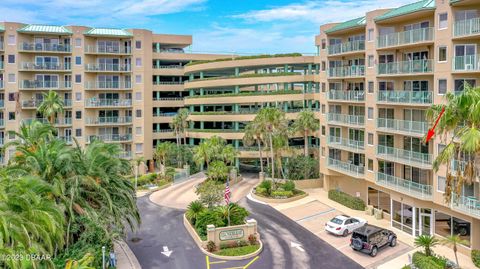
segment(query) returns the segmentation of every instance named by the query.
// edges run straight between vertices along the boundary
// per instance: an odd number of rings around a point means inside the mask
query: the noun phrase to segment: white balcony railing
[[[85,88],[90,90],[97,89],[131,89],[132,85],[131,81],[87,81],[85,84]]]
[[[395,104],[395,103],[406,104],[432,104],[433,100],[433,95],[432,91],[406,91],[408,90],[400,91],[387,91],[383,90],[378,92],[377,97],[378,102],[390,103]]]
[[[71,52],[71,48],[69,44],[60,44],[40,43],[27,43],[25,42],[20,44],[20,48],[18,48],[22,51],[26,51],[45,52],[54,52],[65,53],[69,53]]]
[[[341,137],[333,136],[328,136],[328,146],[330,147],[344,149],[349,151],[360,152],[364,150],[364,141],[347,139]]]
[[[431,200],[433,196],[432,195],[432,185],[428,185],[415,182],[401,178],[379,172],[377,172],[376,177],[376,182],[377,184],[396,191],[425,200]]]
[[[414,135],[418,136],[419,135],[423,136],[428,132],[429,124],[426,122],[415,121],[401,120],[382,118],[377,118],[377,128],[383,131],[395,132],[400,132],[409,135]]]
[[[331,158],[328,158],[328,162],[327,164],[328,168],[329,168],[338,172],[346,174],[355,177],[360,178],[364,176],[364,167],[362,164],[361,166],[357,165],[347,162],[345,162]]]
[[[86,64],[85,66],[85,70],[88,71],[93,71],[118,72],[130,72],[131,70],[131,65],[129,64],[104,64],[99,63],[95,64]]]
[[[85,47],[85,53],[104,54],[131,54],[131,47],[127,46],[106,46],[108,45],[101,46],[89,45]]]
[[[336,90],[330,90],[327,94],[327,96],[329,100],[348,101],[353,101],[360,102],[365,100],[365,91],[360,91],[352,90],[348,91]]]
[[[330,123],[337,123],[350,125],[363,126],[365,123],[365,118],[364,116],[356,115],[352,115],[333,113],[328,113],[327,116],[327,121]]]
[[[119,124],[127,124],[132,122],[132,118],[131,116],[127,116],[119,117],[121,116],[117,117],[92,117],[86,118],[86,124],[95,125],[109,125],[114,124],[112,125]]]
[[[365,41],[363,40],[358,40],[354,41],[346,42],[329,46],[328,47],[328,54],[330,55],[348,53],[358,51],[364,51],[365,49]]]
[[[40,71],[69,71],[71,70],[71,66],[70,64],[50,63],[42,63],[42,64],[30,62],[22,62],[20,66],[21,71],[22,70],[35,71],[39,70]]]
[[[379,36],[377,40],[377,48],[381,48],[397,46],[420,43],[429,41],[433,41],[434,28],[422,28],[420,29],[415,29],[407,31],[398,32]]]
[[[86,108],[87,107],[103,107],[107,106],[116,107],[127,107],[132,106],[132,100],[130,99],[101,99],[93,98],[85,101]]]
[[[365,66],[363,65],[358,65],[354,66],[349,66],[339,67],[329,68],[328,71],[328,77],[332,78],[333,77],[361,77],[365,76]]]
[[[453,59],[453,65],[452,67],[453,71],[480,71],[480,56],[478,55],[467,55],[465,56],[455,56]]]
[[[462,20],[454,22],[453,33],[455,37],[467,36],[480,34],[480,18],[474,18],[466,20]]]
[[[412,151],[391,147],[381,145],[377,145],[377,156],[384,159],[401,163],[408,165],[415,166],[419,166],[426,169],[431,168],[432,162],[432,154],[418,152]]]
[[[100,135],[92,135],[87,137],[87,142],[90,143],[96,140],[98,140],[106,142],[127,142],[132,140],[132,135],[130,134],[104,134]]]
[[[429,59],[423,60],[416,60],[404,61],[384,63],[379,63],[377,71],[378,75],[389,75],[412,74],[416,74],[429,73],[433,72],[433,60]]]

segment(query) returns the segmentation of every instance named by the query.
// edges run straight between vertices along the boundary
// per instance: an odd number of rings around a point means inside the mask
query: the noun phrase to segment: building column
[[[200,79],[203,79],[204,78],[204,74],[202,70],[200,73]]]
[[[239,76],[239,69],[237,66],[234,71],[235,72],[235,76]]]
[[[312,65],[313,64],[309,63],[307,69],[307,74],[310,74],[308,75],[312,74]]]
[[[155,43],[156,47],[156,52],[159,53],[161,48],[160,47],[160,43]]]

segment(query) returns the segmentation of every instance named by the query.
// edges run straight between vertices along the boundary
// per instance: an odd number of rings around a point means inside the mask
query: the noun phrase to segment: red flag
[[[436,127],[445,110],[445,107],[443,107],[434,125],[430,130],[429,128],[427,135],[425,144],[426,143],[428,143],[430,139],[434,136],[435,133],[434,130]]]

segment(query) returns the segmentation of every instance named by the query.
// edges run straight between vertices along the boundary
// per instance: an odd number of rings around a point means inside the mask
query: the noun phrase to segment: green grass
[[[215,254],[221,256],[240,256],[249,254],[254,252],[259,249],[260,245],[258,244],[256,245],[249,245],[241,247],[231,248],[222,249],[214,253]]]
[[[229,61],[242,60],[255,59],[266,58],[287,57],[298,57],[303,55],[300,53],[287,53],[285,54],[267,54],[259,55],[247,56],[243,56],[231,58],[225,58],[213,60],[206,60],[194,61],[187,64],[185,65],[188,66],[213,62]]]

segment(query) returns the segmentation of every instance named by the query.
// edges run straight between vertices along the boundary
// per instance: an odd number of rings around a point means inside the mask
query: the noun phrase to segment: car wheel
[[[466,228],[464,227],[460,227],[459,230],[459,234],[462,236],[466,236],[468,232]]]
[[[345,229],[343,233],[344,238],[345,237],[348,236],[348,232],[349,234],[348,229]]]
[[[377,247],[375,246],[374,246],[370,254],[370,256],[375,257],[377,255],[378,251]]]
[[[390,242],[390,246],[393,247],[395,247],[397,242],[396,243],[396,239],[394,236]]]

